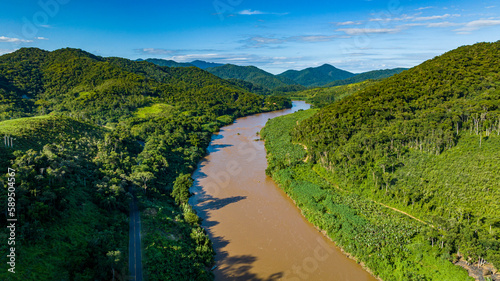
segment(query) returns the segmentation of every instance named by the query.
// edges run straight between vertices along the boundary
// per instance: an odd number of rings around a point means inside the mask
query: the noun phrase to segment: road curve
[[[137,205],[137,199],[134,194],[134,197],[130,205],[130,216],[129,247],[129,270],[131,277],[129,280],[138,281],[143,281],[142,267],[141,244],[141,229],[140,214]]]

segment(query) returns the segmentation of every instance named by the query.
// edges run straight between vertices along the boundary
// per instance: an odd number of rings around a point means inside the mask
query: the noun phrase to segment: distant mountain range
[[[294,70],[289,70],[282,73],[277,76],[281,77],[285,77],[294,81],[299,84],[306,86],[324,86],[324,85],[334,81],[350,78],[356,75],[356,74],[343,70],[337,68],[333,66],[328,64],[323,65],[318,67],[311,67],[300,71]]]
[[[137,59],[137,61],[145,61],[153,63],[160,66],[175,67],[197,67],[201,69],[204,69],[212,67],[219,67],[225,65],[223,64],[215,63],[198,60],[193,61],[189,63],[181,63],[171,60],[149,58],[145,60],[141,59]]]
[[[326,87],[331,87],[352,84],[362,82],[368,80],[376,80],[386,78],[402,72],[409,69],[407,68],[396,68],[392,69],[387,69],[370,71],[358,74],[349,78],[341,80],[337,80],[324,85]]]
[[[223,79],[237,79],[252,83],[259,87],[271,90],[277,90],[289,88],[292,85],[299,85],[307,87],[328,87],[351,84],[364,81],[370,79],[376,80],[386,78],[406,70],[406,68],[401,68],[378,70],[370,71],[358,74],[353,73],[340,69],[328,64],[324,64],[318,67],[312,67],[301,70],[289,70],[277,75],[272,74],[254,66],[241,66],[230,64],[223,64],[208,62],[197,60],[190,63],[179,63],[172,60],[154,59],[151,58],[144,60],[161,66],[174,67],[190,67],[195,66],[205,70]],[[142,59],[137,60],[142,62]]]
[[[221,66],[204,69],[207,71],[221,78],[226,79],[238,79],[253,83],[264,87],[270,89],[275,89],[280,87],[284,87],[290,85],[298,84],[294,80],[284,77],[277,76],[258,68],[254,66],[240,66],[228,64]]]

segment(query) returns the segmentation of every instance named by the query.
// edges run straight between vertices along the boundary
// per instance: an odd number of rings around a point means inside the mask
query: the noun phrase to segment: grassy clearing
[[[78,139],[84,136],[102,138],[108,130],[104,128],[79,121],[65,116],[49,115],[42,115],[44,116],[31,117],[8,120],[0,122],[0,146],[5,147],[5,136],[9,136],[13,138],[13,149],[20,150],[26,150],[30,149],[39,150],[45,145],[51,143],[58,143],[67,140]]]
[[[150,106],[139,108],[138,108],[134,114],[135,117],[142,118],[146,118],[154,116],[160,114],[160,113],[168,111],[173,108],[173,106],[163,103],[157,103]]]

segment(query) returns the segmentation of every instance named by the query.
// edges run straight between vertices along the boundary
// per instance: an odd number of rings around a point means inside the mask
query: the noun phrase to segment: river
[[[294,112],[300,109],[308,109],[310,105],[300,101],[294,101],[292,109],[259,114],[237,119],[234,123],[222,128],[219,133],[213,135],[211,144],[208,149],[209,153],[199,164],[193,176],[195,182],[191,189],[194,194],[189,201],[203,221],[202,225],[207,231],[216,251],[217,268],[213,271],[215,275],[215,280],[287,280],[294,281],[303,280],[376,281],[373,277],[354,261],[348,258],[327,238],[303,217],[300,211],[281,189],[264,173],[267,165],[264,143],[257,134],[269,119]]]

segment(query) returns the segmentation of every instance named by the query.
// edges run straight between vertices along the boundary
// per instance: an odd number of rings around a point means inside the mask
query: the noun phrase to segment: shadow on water
[[[217,152],[224,148],[233,146],[234,145],[226,144],[212,144],[214,145],[210,145],[207,150],[208,150],[209,153]]]
[[[215,270],[216,281],[228,280],[243,281],[251,280],[256,281],[274,281],[283,278],[284,274],[283,272],[275,273],[266,278],[260,278],[254,273],[252,273],[253,264],[257,261],[257,257],[250,255],[243,255],[229,256],[228,252],[220,250],[231,243],[223,237],[219,236],[217,237],[210,237],[210,239],[213,243],[213,246],[216,252],[216,258],[218,266]]]
[[[283,272],[275,273],[266,278],[259,278],[256,274],[251,272],[254,264],[257,260],[257,257],[250,255],[245,255],[229,256],[228,252],[223,250],[230,242],[230,241],[221,236],[211,236],[212,231],[208,231],[210,239],[216,252],[216,259],[219,266],[215,270],[216,276],[217,276],[216,280],[241,280],[270,281],[278,280],[284,276]],[[203,220],[202,225],[204,228],[208,230],[212,227],[219,224],[219,221],[211,220],[210,211],[219,210],[229,205],[246,199],[246,196],[236,196],[225,198],[215,198],[205,193],[202,188],[196,184],[192,187],[195,189],[199,189],[201,192],[196,195],[196,206],[195,208],[198,215]]]
[[[211,140],[212,141],[224,138],[224,136],[220,133],[223,131],[225,131],[221,129],[219,133],[215,134],[212,135]]]
[[[220,223],[219,222],[210,220],[210,211],[218,210],[230,204],[238,202],[242,200],[246,199],[246,196],[238,196],[226,198],[221,199],[215,198],[209,195],[201,193],[202,194],[197,194],[196,199],[196,205],[195,209],[198,215],[203,221],[202,225],[207,228],[210,228]]]
[[[276,281],[284,278],[285,272],[277,272],[272,274],[267,277],[263,276],[259,276],[255,273],[260,265],[256,264],[259,258],[257,256],[245,253],[239,255],[227,251],[228,246],[231,242],[230,236],[220,235],[214,235],[214,228],[221,223],[215,214],[211,217],[214,211],[218,211],[232,204],[247,200],[247,196],[236,196],[224,198],[216,198],[216,193],[210,192],[214,186],[209,184],[216,184],[210,181],[204,186],[200,184],[201,179],[205,179],[209,176],[202,172],[204,166],[209,165],[210,161],[205,158],[198,164],[198,168],[193,177],[196,180],[190,190],[196,194],[190,199],[192,205],[202,220],[202,227],[206,229],[216,254],[216,258],[217,266],[214,271],[216,281],[230,280],[245,281],[249,280],[260,281]],[[230,132],[237,129],[238,131],[243,130],[245,126],[252,127],[255,125],[246,123],[246,119],[236,120],[233,124],[238,124],[230,128],[224,127],[217,133],[212,135],[211,141],[220,140],[224,138],[224,131],[230,135],[238,133],[236,131]],[[208,147],[208,152],[211,153],[219,151],[226,147],[233,146],[228,144],[213,144]],[[262,118],[268,119],[266,115],[256,116]],[[259,137],[252,134],[252,140]],[[215,194],[213,197],[210,193]]]
[[[238,202],[247,198],[246,196],[232,196],[234,197],[230,197],[221,199],[216,199],[210,198],[206,200],[204,200],[204,204],[200,206],[203,210],[208,210],[206,211],[214,210],[218,210],[230,204]]]
[[[255,256],[247,255],[239,255],[237,256],[227,257],[224,259],[219,259],[227,266],[219,270],[216,275],[216,280],[231,280],[244,281],[248,280],[259,281],[273,281],[281,279],[285,275],[281,272],[275,273],[266,278],[260,278],[255,274],[251,272],[252,268],[252,264],[258,260]]]

